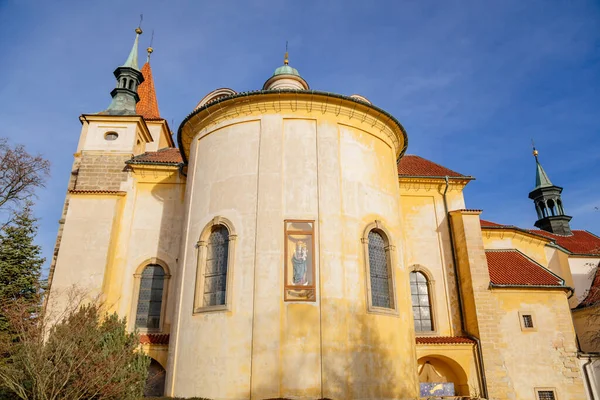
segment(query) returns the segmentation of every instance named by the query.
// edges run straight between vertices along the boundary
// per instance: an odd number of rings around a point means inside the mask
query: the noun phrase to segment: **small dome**
[[[284,65],[277,68],[271,77],[267,80],[263,86],[263,90],[308,90],[310,85],[301,77],[297,69],[290,67],[287,50],[287,43],[286,45],[286,52],[284,58]]]
[[[294,68],[286,64],[277,68],[274,73],[273,76],[282,75],[291,75],[300,76],[299,72]]]

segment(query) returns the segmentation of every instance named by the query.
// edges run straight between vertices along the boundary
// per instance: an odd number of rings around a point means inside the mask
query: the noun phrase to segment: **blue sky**
[[[161,113],[174,130],[204,95],[215,88],[229,87],[237,91],[257,90],[281,63],[286,39],[290,47],[290,64],[297,68],[313,89],[349,94],[359,93],[398,118],[408,132],[409,151],[476,178],[465,190],[467,207],[484,209],[483,218],[530,228],[537,217],[527,193],[533,188],[535,165],[531,152],[531,138],[535,139],[543,166],[554,183],[564,187],[563,200],[567,213],[573,216],[572,227],[600,233],[600,156],[600,3],[596,1],[341,1],[257,1],[250,4],[239,1],[56,1],[0,0],[0,135],[46,156],[52,163],[52,176],[37,200],[36,212],[40,220],[39,242],[50,260],[80,128],[79,114],[103,111],[109,104],[114,81],[112,71],[125,60],[132,44],[140,13],[144,14],[140,64],[154,28],[152,65]]]

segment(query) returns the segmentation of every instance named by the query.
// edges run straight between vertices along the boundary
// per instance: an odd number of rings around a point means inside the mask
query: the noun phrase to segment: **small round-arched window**
[[[113,141],[117,139],[118,137],[118,133],[114,132],[107,132],[105,135],[105,140],[109,141]]]

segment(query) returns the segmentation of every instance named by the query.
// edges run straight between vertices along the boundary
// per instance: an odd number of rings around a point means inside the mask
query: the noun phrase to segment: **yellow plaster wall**
[[[49,297],[48,309],[51,314],[59,313],[64,310],[68,301],[69,292],[75,289],[90,299],[94,299],[101,295],[103,290],[107,283],[105,270],[112,257],[111,246],[119,228],[119,222],[124,202],[124,196],[108,195],[71,195],[68,210],[66,215],[63,233]]]
[[[410,271],[414,268],[425,271],[433,277],[432,292],[434,327],[434,332],[420,332],[419,335],[445,335],[449,336],[460,334],[461,326],[453,262],[446,215],[443,198],[446,183],[441,179],[415,179],[401,178],[400,183],[400,211],[404,236],[408,239],[402,242],[405,263]],[[463,192],[464,183],[458,183],[451,180],[446,195],[449,210],[465,208]]]
[[[477,327],[481,342],[490,399],[532,399],[535,387],[556,387],[559,399],[583,399],[583,386],[576,360],[575,338],[566,292],[559,290],[489,290],[489,277],[478,213],[456,211],[451,214],[456,241],[460,272],[467,284],[463,286],[468,326]],[[538,327],[536,332],[521,332],[518,314],[520,310],[534,312]]]
[[[175,294],[175,278],[177,274],[177,264],[182,228],[185,180],[176,167],[137,166],[129,182],[132,188],[125,205],[123,215],[120,219],[120,227],[114,248],[114,261],[107,267],[107,274],[110,278],[110,284],[107,293],[107,299],[121,315],[128,316],[129,328],[133,330],[138,295],[135,274],[140,273],[145,265],[159,261],[167,268],[166,274],[171,276],[166,282],[166,299],[165,312],[162,322],[162,333],[168,333],[174,308]]]
[[[544,266],[548,266],[548,261],[546,251],[546,245],[548,241],[537,239],[534,237],[522,233],[509,230],[491,229],[482,228],[482,232],[485,249],[516,249],[520,251],[537,262]]]
[[[493,290],[493,298],[497,328],[497,340],[496,345],[502,356],[502,361],[515,393],[517,399],[532,399],[535,387],[552,387],[556,389],[558,399],[572,400],[584,398],[583,383],[577,359],[577,350],[574,331],[566,293],[562,291],[534,290],[499,290]],[[533,312],[536,327],[535,331],[522,331],[518,311]]]
[[[180,273],[176,281],[177,305],[174,323],[175,327],[171,329],[170,350],[167,372],[167,394],[185,397],[196,396],[237,399],[248,398],[250,393],[250,383],[254,278],[256,217],[258,176],[257,172],[261,123],[255,119],[244,123],[234,124],[203,136],[195,141],[188,170],[183,241],[180,256]],[[204,228],[215,216],[224,217],[231,221],[237,233],[235,261],[228,273],[233,274],[232,310],[228,311],[193,314],[193,304],[197,264],[197,243]],[[271,285],[278,285],[278,276],[266,276]],[[270,337],[275,335],[271,330]]]
[[[182,396],[198,395],[215,398],[255,398],[284,397],[312,398],[324,396],[339,399],[364,398],[414,398],[417,394],[416,359],[408,277],[400,246],[403,236],[399,214],[399,197],[394,148],[380,132],[371,132],[357,120],[343,124],[330,114],[295,112],[240,116],[207,130],[201,128],[191,148],[186,205],[187,213],[182,258],[183,269],[176,290],[180,290],[171,342],[166,393]],[[196,271],[196,242],[206,222],[218,215],[228,218],[234,224],[238,235],[233,273],[233,303],[231,312],[217,312],[192,315],[193,290]],[[283,220],[292,218],[315,220],[317,303],[283,302]],[[366,270],[361,240],[365,227],[376,220],[381,220],[391,235],[398,315],[367,314],[366,309]]]
[[[449,276],[447,265],[452,265],[450,255],[445,248],[441,232],[447,232],[446,226],[442,225],[444,210],[441,195],[435,191],[426,192],[404,190],[401,197],[402,226],[405,238],[411,238],[402,242],[405,252],[404,257],[406,265],[410,268],[414,267],[426,271],[426,275],[431,277],[430,283],[432,307],[434,330],[431,334],[443,336],[451,336],[454,330],[451,321],[452,316],[449,292],[449,285],[454,285],[453,281],[448,280]],[[456,298],[452,303],[456,308]],[[419,332],[418,334],[429,333],[427,332]]]

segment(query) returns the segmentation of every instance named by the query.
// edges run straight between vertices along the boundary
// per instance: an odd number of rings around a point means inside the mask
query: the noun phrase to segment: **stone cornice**
[[[337,117],[340,123],[347,124],[369,131],[379,132],[389,139],[395,149],[396,156],[400,157],[406,150],[408,142],[406,132],[400,123],[391,115],[382,109],[352,98],[327,92],[288,90],[262,91],[242,93],[214,101],[195,110],[181,124],[178,131],[178,141],[185,163],[187,160],[192,139],[199,133],[206,132],[228,120],[244,117],[283,113],[287,114],[300,113],[304,116],[318,116],[328,114]]]

